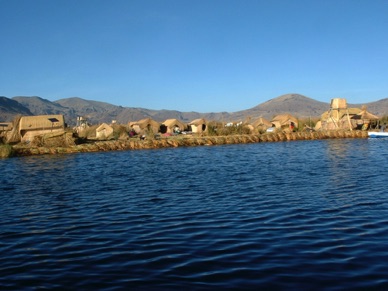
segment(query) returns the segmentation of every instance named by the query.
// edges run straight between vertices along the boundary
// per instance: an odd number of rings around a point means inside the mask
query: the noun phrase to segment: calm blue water
[[[107,289],[157,290],[186,289],[249,289],[266,288],[283,290],[320,289],[335,290],[388,288],[388,196],[387,192],[388,154],[388,140],[344,139],[201,147],[28,157],[0,160],[1,171],[0,180],[0,289]]]

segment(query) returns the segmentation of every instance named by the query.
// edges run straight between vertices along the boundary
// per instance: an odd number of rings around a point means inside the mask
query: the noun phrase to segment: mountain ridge
[[[22,105],[18,102],[12,99],[2,96],[0,96],[0,122],[6,121],[10,121],[17,115],[32,115],[32,113],[29,109]]]
[[[207,113],[193,112],[184,112],[166,109],[156,110],[134,107],[126,107],[115,105],[105,102],[84,99],[79,97],[70,97],[52,101],[36,96],[17,96],[10,98],[0,96],[0,121],[10,121],[18,115],[34,115],[57,114],[63,114],[69,125],[75,124],[77,116],[84,116],[93,124],[105,122],[110,123],[113,119],[122,124],[125,124],[130,121],[136,121],[148,117],[161,122],[167,119],[174,118],[178,119],[184,122],[189,122],[198,118],[227,122],[232,121],[245,121],[261,117],[269,119],[278,114],[289,113],[299,118],[318,117],[330,108],[330,103],[318,101],[300,94],[294,93],[282,95],[268,100],[249,109],[233,112],[213,112]],[[362,104],[348,104],[348,107],[356,107],[361,108],[364,104],[371,113],[381,116],[388,114],[388,97],[380,100]]]

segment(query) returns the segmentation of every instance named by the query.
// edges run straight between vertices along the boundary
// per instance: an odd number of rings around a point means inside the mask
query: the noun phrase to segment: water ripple
[[[227,289],[324,289],[329,290],[360,289],[388,289],[387,277],[388,209],[385,177],[388,155],[385,143],[366,140],[327,140],[317,141],[168,149],[18,158],[0,161],[7,170],[0,178],[1,219],[0,224],[0,287],[7,290],[34,289],[109,289],[166,290],[187,288],[192,290]]]

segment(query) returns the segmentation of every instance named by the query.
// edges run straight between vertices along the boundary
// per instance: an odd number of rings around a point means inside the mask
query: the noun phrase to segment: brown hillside
[[[75,124],[77,116],[83,116],[88,118],[90,123],[97,124],[105,122],[109,123],[113,120],[117,120],[118,123],[125,124],[131,121],[135,121],[146,118],[151,118],[159,122],[169,119],[175,118],[186,123],[196,119],[203,118],[210,120],[227,122],[232,121],[246,121],[261,117],[271,119],[276,115],[285,113],[289,113],[299,118],[313,117],[317,117],[329,109],[330,99],[325,102],[321,102],[299,94],[287,94],[271,99],[252,108],[245,110],[234,112],[212,112],[208,113],[188,112],[182,112],[174,110],[153,110],[142,108],[125,107],[113,105],[108,103],[82,99],[77,97],[62,99],[54,102],[38,97],[14,97],[11,99],[4,97],[0,105],[0,121],[10,121],[18,114],[24,115],[63,114],[67,123],[71,126]],[[381,117],[388,114],[388,98],[378,101],[361,104],[349,104],[349,107],[356,107],[360,108],[366,104],[368,111]]]
[[[14,100],[1,96],[0,97],[0,122],[10,122],[18,115],[33,115],[33,113],[27,108],[18,102]]]
[[[249,116],[252,118],[259,117],[263,117],[268,119],[272,119],[275,115],[285,113],[290,113],[295,116],[300,118],[309,117],[316,117],[321,115],[325,111],[329,109],[330,104],[328,99],[328,103],[318,101],[299,94],[286,94],[267,101],[259,105],[247,110],[236,112],[233,115],[234,118],[243,120]]]

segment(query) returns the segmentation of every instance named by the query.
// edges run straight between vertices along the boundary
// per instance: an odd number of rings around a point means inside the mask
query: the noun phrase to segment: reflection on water
[[[0,223],[0,285],[3,289],[46,288],[104,289],[127,288],[146,290],[155,289],[254,289],[262,287],[274,289],[375,289],[387,287],[388,204],[385,188],[388,157],[386,142],[363,139],[308,141],[203,147],[14,158],[0,161],[3,173],[0,178],[0,209],[2,216]]]

